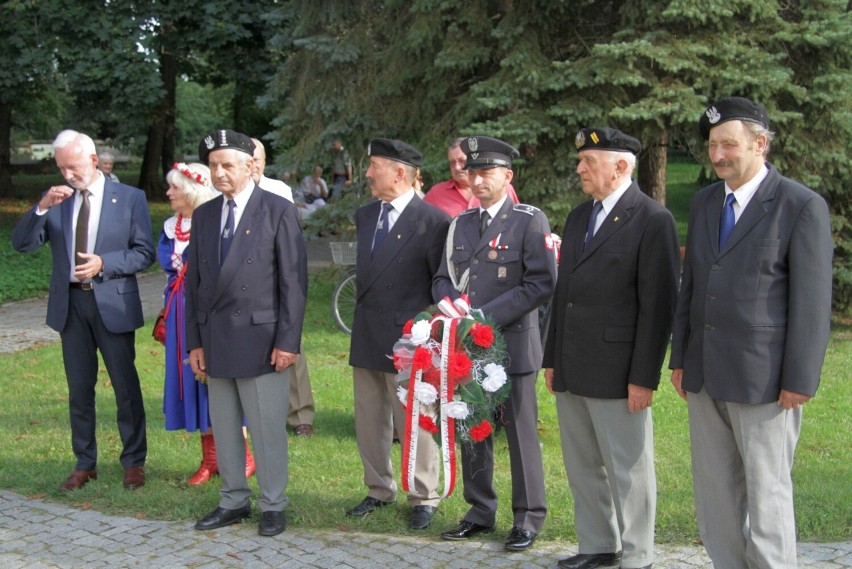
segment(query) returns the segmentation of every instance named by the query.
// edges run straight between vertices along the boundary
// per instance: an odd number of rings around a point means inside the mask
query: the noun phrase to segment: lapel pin
[[[401,234],[397,234],[396,236],[397,240],[400,240],[401,238]]]
[[[250,233],[250,229],[247,229],[245,233],[247,235],[251,234]]]
[[[112,198],[112,200],[111,200],[113,204],[117,203],[117,199],[116,198]]]
[[[620,217],[616,216],[613,220],[614,222],[618,222],[620,219]]]

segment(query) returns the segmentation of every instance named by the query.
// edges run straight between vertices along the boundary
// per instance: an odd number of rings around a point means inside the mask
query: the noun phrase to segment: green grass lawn
[[[123,489],[113,395],[102,365],[98,390],[99,479],[72,495],[62,495],[55,489],[74,467],[68,423],[67,392],[59,344],[0,356],[0,391],[0,432],[4,441],[0,455],[0,486],[26,495],[110,513],[191,522],[213,508],[218,500],[219,480],[201,487],[188,487],[184,480],[196,470],[201,455],[198,435],[165,431],[162,413],[163,349],[150,338],[150,323],[137,334],[137,365],[141,375],[148,418],[148,485],[132,493]],[[351,369],[348,365],[348,337],[336,330],[330,318],[329,301],[337,274],[332,271],[311,276],[303,347],[308,356],[317,414],[313,439],[291,437],[288,523],[295,527],[406,533],[409,511],[402,493],[397,499],[398,507],[379,510],[362,520],[347,519],[343,513],[367,494],[354,436]],[[794,467],[798,531],[802,541],[852,541],[852,456],[848,442],[852,419],[852,389],[848,380],[852,361],[852,328],[837,326],[833,332],[818,396],[805,408],[805,420]],[[657,542],[663,543],[690,543],[697,538],[692,490],[686,405],[675,395],[666,370],[653,406],[658,484]],[[546,482],[550,511],[541,539],[576,541],[572,501],[562,462],[554,400],[539,380],[540,435],[544,453]],[[14,297],[10,290],[21,288],[25,279],[35,294],[45,291],[49,274],[49,252],[26,256],[11,252],[8,237],[26,202],[0,201],[0,303]],[[495,481],[500,499],[498,540],[511,526],[509,465],[505,438],[501,432],[495,442]],[[456,524],[467,509],[460,485],[455,494],[441,505],[435,523],[424,533],[432,537]],[[694,189],[694,175],[685,167],[680,178],[670,175],[670,181],[681,190],[669,192],[679,223]],[[168,214],[167,206],[154,204],[152,216],[160,220]],[[394,461],[398,470],[400,449],[396,445]]]

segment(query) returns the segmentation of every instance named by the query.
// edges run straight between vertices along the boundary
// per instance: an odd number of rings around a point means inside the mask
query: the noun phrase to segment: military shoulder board
[[[478,212],[479,208],[473,208],[462,211],[457,215],[459,216],[466,215]]]
[[[539,209],[533,206],[525,204],[517,204],[513,206],[513,210],[516,211],[525,213],[531,216],[537,211],[539,211]]]

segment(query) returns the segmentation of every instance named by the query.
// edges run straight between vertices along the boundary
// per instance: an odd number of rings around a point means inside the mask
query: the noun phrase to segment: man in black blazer
[[[186,276],[186,335],[190,362],[196,375],[207,380],[219,471],[222,483],[220,505],[196,523],[195,529],[207,531],[242,521],[250,515],[250,490],[245,476],[246,449],[242,426],[245,418],[255,452],[256,476],[261,491],[259,535],[273,536],[285,530],[286,487],[288,476],[286,421],[291,367],[299,351],[307,291],[307,259],[296,208],[288,200],[259,188],[251,178],[254,145],[246,135],[229,130],[218,130],[203,138],[199,150],[199,159],[210,167],[212,185],[224,195],[199,206],[194,213]]]
[[[438,268],[449,222],[447,215],[422,201],[413,191],[413,182],[422,158],[421,153],[401,140],[373,139],[367,148],[370,162],[366,177],[372,193],[379,200],[358,208],[356,215],[357,247],[356,276],[357,301],[351,335],[350,364],[353,368],[356,440],[364,468],[364,481],[369,493],[360,503],[347,511],[349,517],[361,517],[395,500],[397,489],[391,464],[391,451],[395,418],[398,425],[405,425],[405,415],[397,394],[396,370],[390,356],[406,322],[432,304],[431,281]],[[439,503],[437,489],[439,480],[437,447],[428,431],[418,429],[417,455],[415,459],[415,484],[407,496],[413,511],[409,525],[411,529],[424,529],[429,526]]]
[[[446,296],[454,300],[464,293],[468,294],[471,307],[494,319],[505,339],[509,361],[505,363],[511,384],[510,394],[504,405],[503,416],[511,465],[513,526],[503,545],[510,551],[522,551],[532,546],[542,527],[547,511],[541,450],[537,430],[536,376],[541,366],[542,349],[537,308],[551,296],[555,280],[555,258],[548,220],[540,210],[524,204],[513,205],[507,194],[513,176],[512,159],[518,157],[518,151],[507,143],[490,137],[478,136],[465,139],[462,144],[473,193],[480,201],[480,207],[462,212],[454,221],[440,269],[433,283],[433,295],[437,300]],[[498,500],[493,485],[493,436],[480,442],[462,445],[462,464],[465,499],[471,507],[457,528],[441,534],[446,540],[465,540],[477,534],[494,530]]]
[[[769,117],[764,106],[741,97],[726,97],[711,105],[700,118],[700,131],[709,142],[709,157],[720,181],[703,189],[692,199],[681,288],[673,330],[670,364],[674,388],[688,403],[696,507],[701,538],[716,568],[787,568],[796,567],[796,538],[791,470],[802,419],[802,407],[817,391],[830,330],[833,246],[827,204],[818,194],[779,173],[766,159],[774,133],[769,130]]]
[[[64,492],[80,488],[97,476],[97,456],[95,400],[99,350],[109,374],[117,405],[117,423],[123,447],[120,461],[125,470],[124,486],[130,490],[145,483],[144,466],[147,454],[146,421],[140,382],[135,365],[135,332],[144,322],[136,275],[153,263],[155,254],[145,194],[141,190],[109,180],[97,170],[98,160],[94,143],[88,135],[65,129],[53,142],[56,164],[68,184],[50,187],[16,225],[11,241],[18,252],[31,252],[49,240],[52,253],[52,271],[46,323],[60,334],[68,386],[72,448],[77,459],[75,470],[59,488]]]
[[[574,139],[579,155],[578,171],[584,192],[594,198],[572,210],[565,223],[557,283],[543,364],[547,385],[556,398],[564,462],[574,500],[579,553],[559,562],[559,568],[582,569],[596,567],[650,567],[654,559],[654,538],[656,490],[651,402],[659,382],[676,300],[679,265],[679,245],[674,218],[665,208],[643,193],[631,178],[641,146],[638,140],[612,128],[593,127],[581,130]]]

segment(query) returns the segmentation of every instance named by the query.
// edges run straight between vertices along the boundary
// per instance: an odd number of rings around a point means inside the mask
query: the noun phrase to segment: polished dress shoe
[[[244,507],[232,510],[219,507],[215,508],[212,512],[197,522],[194,527],[197,530],[210,530],[228,526],[234,524],[239,523],[250,516],[250,505],[247,503]]]
[[[414,506],[414,510],[409,523],[409,528],[415,530],[422,530],[428,528],[432,520],[437,508],[433,506],[423,505]]]
[[[446,540],[453,541],[462,541],[470,538],[480,533],[490,533],[494,531],[494,526],[483,526],[472,522],[462,521],[455,529],[442,533],[441,537]]]
[[[504,548],[509,551],[523,551],[529,549],[533,544],[538,534],[529,530],[515,526],[511,530],[504,543]]]
[[[346,512],[346,515],[350,517],[363,517],[376,509],[395,503],[391,501],[385,502],[369,496],[367,496],[357,505]]]
[[[134,467],[125,468],[123,484],[124,488],[131,490],[145,485],[145,474],[143,465]]]
[[[556,565],[561,569],[585,569],[608,568],[616,568],[620,566],[622,552],[616,552],[614,553],[578,554],[559,561]]]
[[[81,488],[91,480],[97,479],[97,471],[95,470],[81,471],[83,470],[76,470],[67,479],[66,481],[59,486],[59,492],[67,492]]]
[[[282,533],[286,527],[285,515],[283,511],[263,511],[259,522],[258,531],[259,535],[264,536],[273,536]]]

